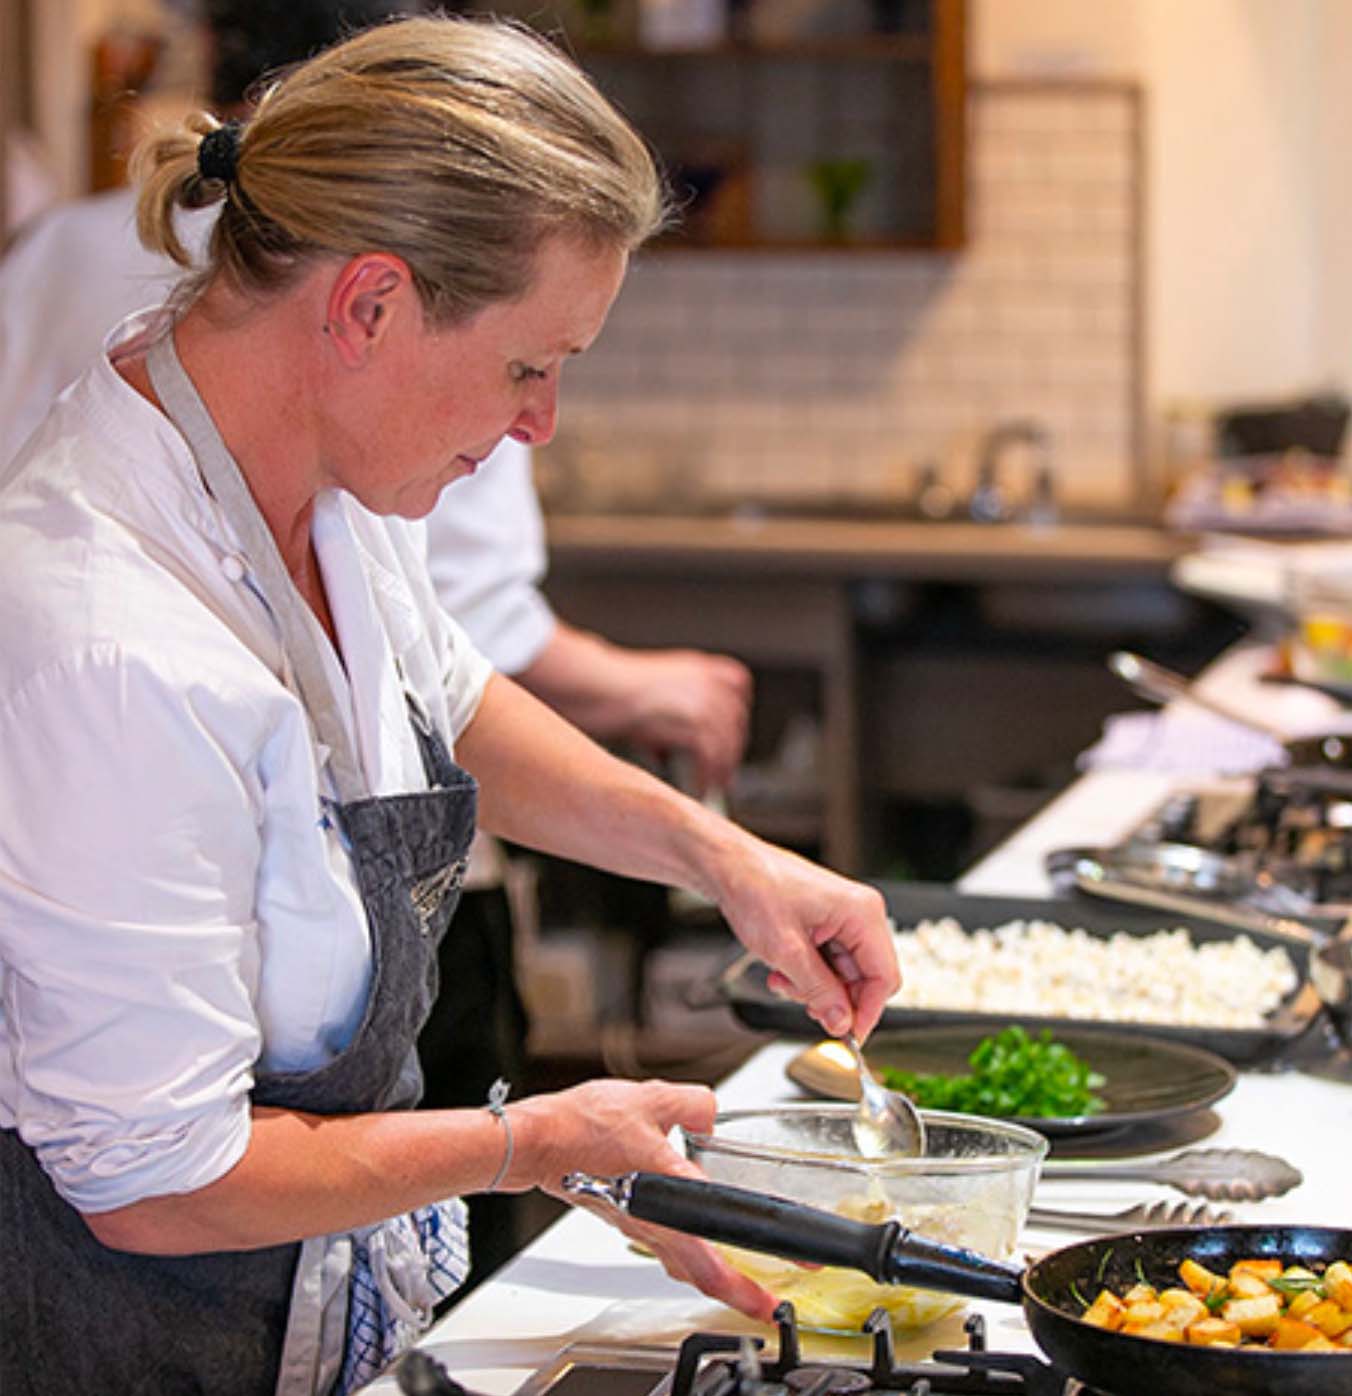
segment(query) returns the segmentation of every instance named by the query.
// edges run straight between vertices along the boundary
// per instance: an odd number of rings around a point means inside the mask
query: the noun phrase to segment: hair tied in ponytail
[[[216,180],[228,185],[235,181],[240,144],[241,123],[235,119],[224,123],[206,135],[199,143],[197,154],[197,164],[199,173],[203,179]]]

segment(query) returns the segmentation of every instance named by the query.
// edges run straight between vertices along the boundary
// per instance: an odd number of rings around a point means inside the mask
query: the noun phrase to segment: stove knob
[[[473,1396],[464,1387],[452,1379],[441,1365],[427,1353],[414,1348],[400,1360],[395,1373],[399,1390],[407,1396]]]

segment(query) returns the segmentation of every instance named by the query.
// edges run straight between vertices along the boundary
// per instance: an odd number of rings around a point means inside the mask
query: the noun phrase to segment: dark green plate
[[[1018,1122],[1051,1137],[1096,1133],[1159,1121],[1207,1107],[1230,1093],[1238,1077],[1235,1068],[1224,1059],[1199,1047],[1142,1035],[1058,1027],[1053,1035],[1106,1079],[1098,1093],[1106,1108],[1100,1113],[1070,1118],[1016,1118]],[[875,1033],[865,1046],[865,1057],[876,1072],[888,1066],[922,1074],[966,1074],[970,1052],[997,1028],[940,1027]],[[797,1054],[785,1068],[790,1079],[808,1093],[833,1099],[857,1100],[857,1079],[840,1044],[827,1039]]]

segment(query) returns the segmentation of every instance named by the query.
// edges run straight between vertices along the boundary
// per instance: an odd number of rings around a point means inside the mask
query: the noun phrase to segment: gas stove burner
[[[1278,769],[1261,773],[1242,789],[1229,786],[1181,792],[1170,797],[1132,833],[1127,843],[1146,849],[1155,844],[1195,847],[1222,859],[1242,886],[1230,890],[1230,898],[1277,915],[1339,915],[1352,901],[1352,770]]]
[[[814,1396],[848,1396],[852,1393],[868,1392],[874,1389],[872,1381],[866,1374],[854,1370],[813,1366],[808,1365],[786,1375],[783,1384],[793,1393],[810,1393]]]
[[[965,1323],[968,1345],[965,1349],[935,1351],[927,1361],[898,1362],[887,1310],[876,1309],[862,1329],[873,1341],[872,1361],[858,1365],[803,1361],[794,1308],[786,1302],[777,1309],[778,1352],[768,1358],[763,1340],[740,1335],[696,1333],[684,1340],[678,1353],[654,1347],[609,1348],[583,1343],[564,1350],[554,1362],[526,1382],[515,1396],[852,1396],[856,1393],[890,1393],[894,1396],[1091,1396],[1093,1394],[1033,1354],[988,1352],[984,1319],[972,1314]],[[401,1390],[413,1396],[470,1396],[427,1358],[415,1374],[407,1358],[398,1371]],[[439,1373],[440,1384],[428,1380],[427,1363]]]
[[[935,1352],[928,1361],[903,1363],[896,1358],[893,1330],[886,1309],[873,1311],[862,1330],[873,1339],[872,1361],[866,1365],[852,1366],[803,1362],[794,1308],[786,1301],[775,1313],[779,1334],[778,1355],[772,1360],[763,1357],[761,1340],[713,1334],[693,1334],[682,1345],[670,1387],[653,1388],[653,1396],[797,1396],[847,1396],[851,1393],[905,1393],[909,1396],[1066,1396],[1067,1378],[1034,1355],[990,1353],[986,1348],[985,1322],[978,1314],[967,1318],[967,1349]],[[735,1358],[717,1355],[736,1352]]]

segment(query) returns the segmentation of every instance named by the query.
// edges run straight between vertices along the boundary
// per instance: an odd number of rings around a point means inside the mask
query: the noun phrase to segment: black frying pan
[[[1222,1274],[1240,1257],[1269,1257],[1308,1266],[1352,1258],[1352,1231],[1304,1226],[1238,1226],[1141,1232],[1102,1237],[1060,1248],[1025,1268],[917,1236],[894,1221],[874,1226],[762,1194],[725,1185],[636,1172],[611,1181],[572,1175],[564,1182],[569,1191],[609,1201],[636,1218],[714,1240],[804,1262],[860,1269],[881,1283],[900,1283],[973,1297],[1021,1304],[1035,1341],[1056,1365],[1089,1386],[1114,1396],[1327,1396],[1352,1390],[1352,1352],[1308,1353],[1190,1346],[1116,1333],[1082,1322],[1083,1303],[1105,1286],[1121,1294],[1143,1275],[1155,1284],[1176,1283],[1177,1265],[1188,1256]]]

